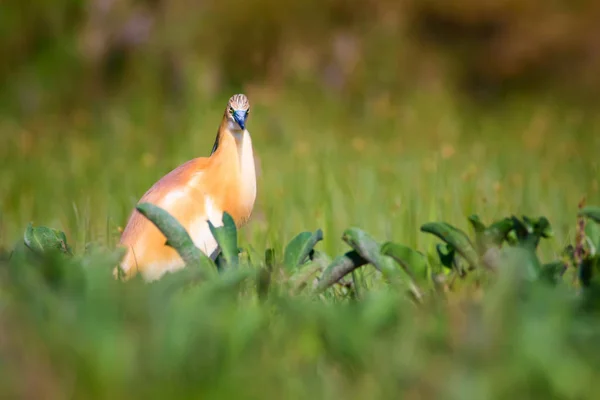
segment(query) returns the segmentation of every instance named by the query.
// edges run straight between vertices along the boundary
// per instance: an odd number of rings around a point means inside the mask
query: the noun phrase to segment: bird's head
[[[248,117],[250,109],[249,102],[247,98],[244,94],[235,94],[229,99],[225,113],[225,117],[227,120],[229,129],[232,131],[244,131],[246,128],[246,124]]]

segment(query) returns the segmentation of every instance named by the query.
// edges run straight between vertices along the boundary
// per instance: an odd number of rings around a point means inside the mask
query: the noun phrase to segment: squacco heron
[[[167,210],[187,230],[196,246],[214,261],[218,255],[220,250],[209,228],[208,221],[217,226],[221,226],[223,212],[229,212],[238,228],[246,224],[253,210],[257,189],[252,140],[246,126],[250,109],[247,97],[241,93],[230,97],[219,127],[210,157],[201,157],[190,160],[176,168],[155,183],[143,196],[139,202],[149,202]],[[119,244],[126,247],[126,253],[120,264],[125,280],[140,272],[145,280],[156,280],[165,273],[175,271],[185,266],[184,262],[174,249],[166,245],[166,238],[155,225],[134,209],[122,234]]]

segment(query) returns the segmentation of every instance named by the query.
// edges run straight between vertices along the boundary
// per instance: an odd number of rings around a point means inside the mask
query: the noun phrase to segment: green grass
[[[597,150],[600,142],[594,120],[568,121],[569,114],[534,109],[487,117],[454,110],[447,102],[411,105],[410,100],[394,109],[369,111],[360,117],[330,104],[314,105],[296,100],[266,102],[255,98],[250,128],[260,165],[257,202],[253,219],[240,234],[258,249],[281,245],[299,230],[322,228],[326,232],[324,246],[330,252],[340,251],[339,236],[348,225],[359,225],[381,238],[393,238],[417,247],[427,246],[418,233],[420,223],[438,217],[466,227],[466,216],[475,212],[490,220],[510,213],[547,215],[558,228],[555,244],[559,248],[573,225],[573,213],[579,200],[585,195],[590,203],[599,203]],[[166,115],[153,104],[126,109],[117,107],[103,114],[83,110],[65,118],[48,118],[24,122],[3,119],[1,129],[4,145],[0,148],[2,217],[0,245],[11,246],[29,221],[63,229],[78,249],[90,240],[114,244],[130,210],[146,189],[164,174],[192,157],[209,155],[226,97],[221,101],[196,103],[177,115]]]
[[[522,286],[502,275],[480,302],[466,291],[444,301],[432,300],[418,307],[380,279],[373,268],[363,268],[358,276],[368,280],[359,302],[348,301],[339,288],[318,296],[290,294],[284,280],[276,279],[268,301],[259,302],[253,284],[202,286],[168,298],[152,285],[113,282],[105,252],[80,264],[22,262],[19,271],[4,269],[0,289],[0,383],[3,392],[21,397],[50,398],[200,397],[237,398],[383,398],[395,397],[475,399],[521,397],[590,398],[599,388],[595,377],[600,355],[595,349],[600,325],[573,311],[578,304],[570,287],[533,287],[523,299]],[[367,103],[362,111],[351,110],[331,100],[294,97],[284,92],[277,100],[248,92],[254,110],[248,125],[259,161],[258,196],[252,220],[239,233],[240,246],[247,248],[255,260],[263,260],[266,248],[274,248],[277,260],[282,261],[284,247],[298,232],[322,229],[325,237],[316,248],[334,257],[350,249],[340,238],[347,227],[360,227],[380,242],[395,241],[434,256],[437,239],[418,230],[426,221],[443,220],[470,232],[467,216],[477,213],[486,223],[508,215],[546,216],[553,225],[554,238],[543,240],[538,251],[543,262],[555,260],[566,244],[574,241],[578,203],[584,196],[589,204],[600,205],[598,121],[548,104],[517,104],[488,113],[459,107],[444,97],[413,96],[395,106],[380,102]],[[217,100],[196,99],[177,112],[147,100],[111,104],[99,111],[81,110],[66,116],[43,116],[25,121],[5,117],[0,123],[0,246],[9,249],[21,242],[28,222],[64,230],[75,255],[82,255],[90,242],[112,249],[136,201],[155,180],[186,160],[209,153],[228,94]],[[71,278],[64,280],[35,274],[37,268]]]

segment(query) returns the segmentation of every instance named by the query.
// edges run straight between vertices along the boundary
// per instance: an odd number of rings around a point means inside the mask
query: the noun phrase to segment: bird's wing
[[[217,225],[221,224],[222,213],[204,189],[203,176],[208,166],[208,158],[196,158],[181,165],[163,177],[148,190],[141,199],[139,203],[148,202],[154,204],[164,209],[179,221],[189,233],[196,246],[211,258],[215,258],[218,253],[218,246],[208,226],[207,219]],[[138,211],[134,210],[121,237],[121,243],[128,246],[128,253],[123,260],[121,267],[128,276],[140,271],[145,277],[152,279],[160,277],[164,272],[176,270],[183,267],[183,261],[174,249],[166,245],[166,238],[157,228]]]

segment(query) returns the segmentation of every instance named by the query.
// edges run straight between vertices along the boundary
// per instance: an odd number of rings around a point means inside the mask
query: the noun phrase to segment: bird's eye
[[[232,114],[234,113],[234,111],[232,107],[229,108],[229,113]]]

